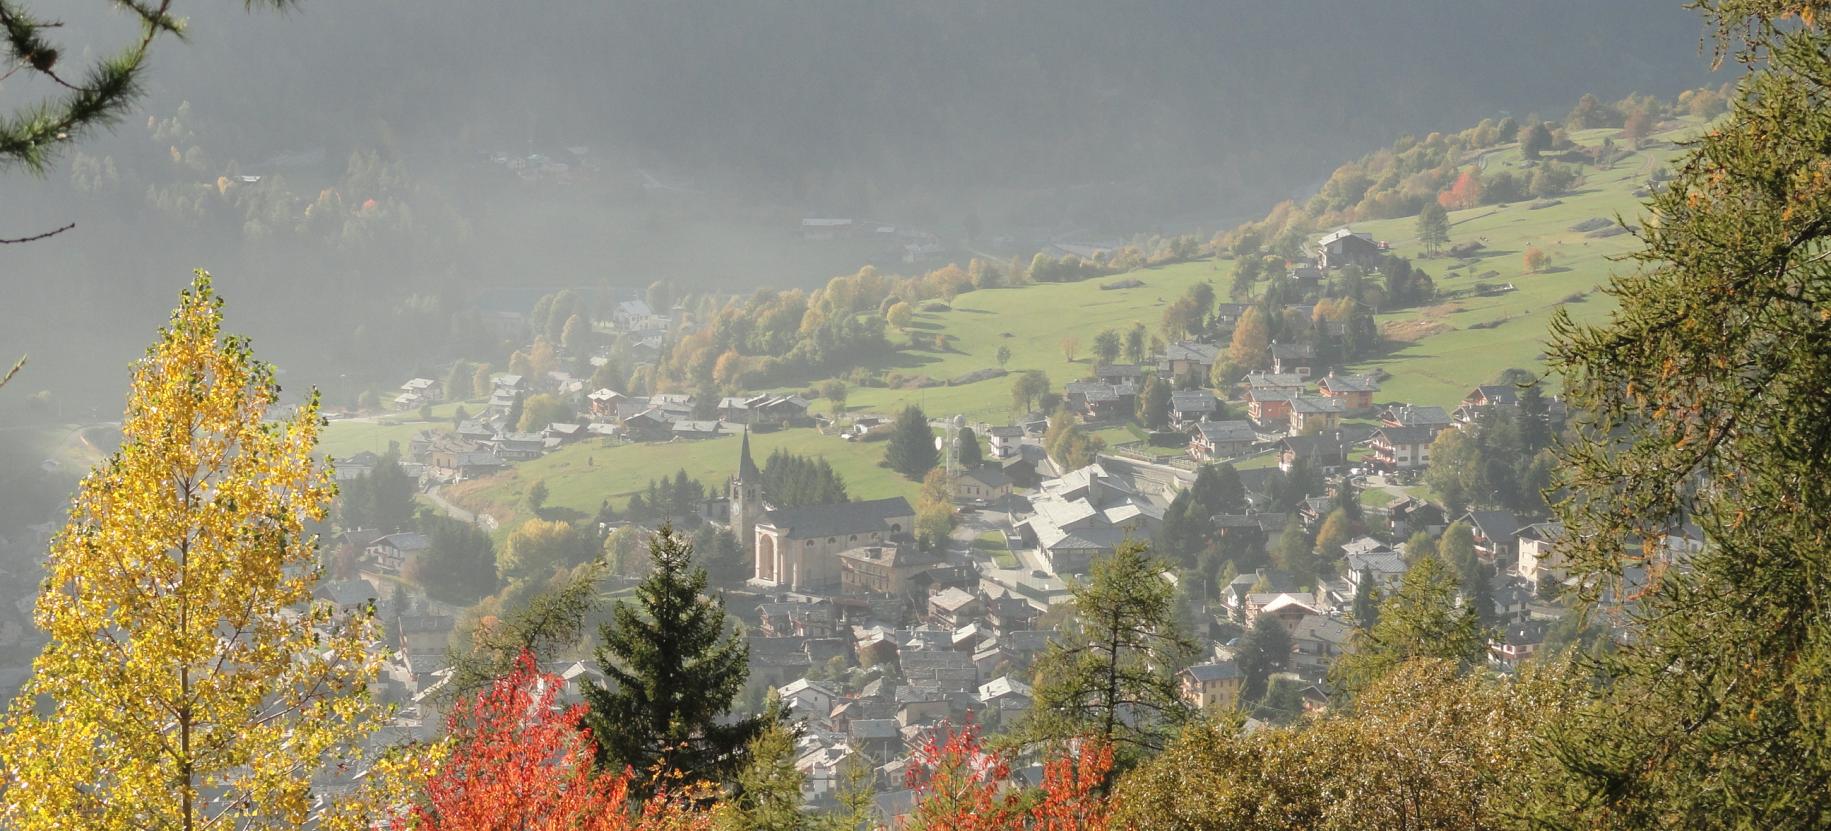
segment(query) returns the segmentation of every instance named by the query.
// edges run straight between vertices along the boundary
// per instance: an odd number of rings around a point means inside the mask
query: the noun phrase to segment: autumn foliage
[[[564,682],[557,675],[540,673],[530,652],[522,652],[513,671],[475,695],[459,701],[447,720],[454,747],[426,784],[423,802],[395,824],[396,831],[544,831],[657,831],[667,829],[698,831],[711,828],[710,813],[694,809],[687,801],[661,794],[637,805],[630,802],[632,771],[613,773],[593,768],[594,746],[588,731],[581,727],[585,706],[557,707],[556,697]]]
[[[1092,740],[1080,740],[1072,753],[1052,755],[1045,764],[1041,792],[1028,794],[1013,781],[1010,760],[1000,751],[986,747],[979,728],[970,722],[957,728],[945,727],[934,733],[912,754],[906,780],[917,799],[906,827],[915,831],[988,831],[1014,829],[1041,831],[1103,831],[1107,826],[1108,810],[1104,792],[1106,779],[1113,766],[1112,746]]]
[[[1483,187],[1478,172],[1471,169],[1462,171],[1449,189],[1439,194],[1438,201],[1441,206],[1450,210],[1457,210],[1475,207],[1482,203]]]

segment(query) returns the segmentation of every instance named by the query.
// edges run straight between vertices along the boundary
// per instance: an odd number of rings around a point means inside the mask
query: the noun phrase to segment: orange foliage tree
[[[1012,781],[1009,759],[1001,752],[985,747],[979,728],[970,722],[956,729],[945,726],[931,735],[912,755],[906,781],[916,796],[915,807],[906,827],[912,831],[1105,831],[1109,813],[1105,791],[1106,781],[1114,763],[1111,745],[1090,739],[1081,740],[1073,753],[1052,755],[1045,763],[1041,792],[1029,796]]]
[[[712,816],[679,797],[660,794],[636,806],[629,803],[631,772],[611,773],[593,769],[594,744],[582,724],[584,705],[561,709],[554,701],[564,681],[556,675],[539,673],[531,652],[522,651],[513,671],[474,695],[459,700],[447,720],[454,747],[427,782],[423,800],[394,824],[396,831],[642,831],[709,831]]]
[[[1439,194],[1438,199],[1439,204],[1446,209],[1457,210],[1475,207],[1481,204],[1483,188],[1478,171],[1470,169],[1462,171],[1449,189]]]

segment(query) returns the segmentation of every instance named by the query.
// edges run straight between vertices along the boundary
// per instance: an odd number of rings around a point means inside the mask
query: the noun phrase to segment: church
[[[772,509],[767,503],[760,469],[753,463],[747,432],[743,435],[738,472],[729,485],[731,527],[755,565],[751,585],[801,592],[837,590],[842,575],[842,551],[910,538],[916,513],[903,497],[834,504]]]

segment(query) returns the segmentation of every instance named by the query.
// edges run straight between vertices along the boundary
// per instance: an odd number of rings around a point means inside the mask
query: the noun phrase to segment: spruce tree
[[[927,418],[919,407],[912,405],[905,408],[895,421],[885,452],[885,460],[892,469],[912,480],[919,480],[938,463],[938,452],[935,446],[934,432],[927,422]]]
[[[1362,630],[1371,629],[1378,621],[1378,609],[1380,601],[1380,591],[1369,568],[1363,567],[1358,574],[1358,583],[1352,602],[1351,616],[1357,627]]]
[[[961,428],[958,434],[958,443],[957,458],[961,468],[970,469],[979,467],[983,462],[983,454],[976,433],[970,428]]]
[[[743,748],[767,725],[761,716],[734,720],[726,718],[747,677],[748,648],[741,635],[727,631],[723,600],[704,596],[708,580],[705,569],[693,565],[691,545],[665,524],[650,541],[651,571],[636,589],[636,602],[617,601],[610,622],[601,627],[597,663],[612,683],[586,689],[587,722],[597,743],[600,762],[618,768],[626,765],[638,771],[676,771],[693,780],[725,781],[742,765]]]
[[[1292,649],[1291,634],[1273,616],[1261,614],[1241,642],[1236,661],[1244,677],[1240,698],[1242,703],[1258,701],[1265,695],[1270,675],[1275,671],[1284,669],[1289,660]]]

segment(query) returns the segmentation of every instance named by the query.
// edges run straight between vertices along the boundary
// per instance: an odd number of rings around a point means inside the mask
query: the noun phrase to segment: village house
[[[625,417],[620,424],[622,434],[627,440],[636,442],[668,440],[673,437],[673,425],[663,412],[657,409],[646,409]]]
[[[1164,357],[1159,366],[1160,372],[1172,379],[1176,379],[1194,376],[1206,380],[1223,349],[1219,345],[1190,340],[1185,340],[1166,346]]]
[[[1273,339],[1267,347],[1267,353],[1271,361],[1271,366],[1273,374],[1290,374],[1305,379],[1309,378],[1313,373],[1312,367],[1315,356],[1313,345],[1305,344],[1282,344]]]
[[[1247,404],[1247,417],[1256,425],[1270,432],[1278,432],[1287,428],[1290,418],[1295,394],[1283,391],[1250,389],[1245,393]]]
[[[410,557],[430,549],[430,544],[426,537],[416,532],[400,532],[381,537],[370,543],[364,550],[364,562],[378,572],[385,574],[399,574]]]
[[[1517,670],[1522,662],[1533,655],[1545,641],[1550,625],[1544,621],[1528,620],[1505,625],[1489,642],[1489,660],[1498,667],[1510,671]]]
[[[1019,454],[1025,431],[1021,426],[1011,425],[992,426],[987,432],[989,446],[993,457],[1001,459],[1010,458]]]
[[[1094,557],[1109,554],[1128,536],[1149,540],[1162,522],[1164,505],[1152,497],[1140,492],[1096,463],[1043,483],[1038,494],[1030,500],[1033,514],[1017,523],[1016,530],[1026,546],[1039,548],[1057,574],[1084,573]]]
[[[1354,628],[1338,616],[1319,614],[1300,618],[1291,632],[1293,649],[1291,660],[1292,669],[1310,680],[1324,678],[1337,658],[1346,651]]]
[[[401,384],[400,393],[393,401],[396,408],[402,410],[415,410],[427,404],[435,403],[441,399],[440,388],[434,380],[425,378],[415,378]]]
[[[595,419],[611,419],[617,416],[617,401],[626,397],[608,387],[590,392],[586,397],[590,413]]]
[[[620,301],[612,311],[611,319],[613,324],[619,328],[628,331],[634,330],[643,322],[654,316],[655,312],[648,303],[640,299]]]
[[[1525,526],[1516,533],[1517,558],[1516,565],[1517,576],[1534,589],[1535,593],[1550,584],[1561,584],[1569,578],[1568,564],[1557,546],[1564,533],[1564,524],[1556,522],[1542,522]]]
[[[1349,227],[1343,227],[1318,239],[1315,244],[1315,263],[1318,268],[1334,269],[1352,264],[1367,268],[1377,266],[1382,252],[1381,246],[1368,235],[1355,233]]]
[[[1434,435],[1430,428],[1419,426],[1383,426],[1375,430],[1370,445],[1374,452],[1374,466],[1389,471],[1420,469],[1428,467]]]
[[[1351,551],[1348,555],[1348,565],[1342,569],[1342,576],[1348,580],[1348,587],[1360,592],[1360,580],[1373,577],[1373,587],[1389,593],[1399,585],[1399,580],[1404,577],[1404,557],[1391,549],[1377,549],[1377,551]]]
[[[369,451],[362,451],[353,455],[339,459],[334,459],[335,479],[340,483],[348,482],[370,475],[381,460],[381,456]]]
[[[1280,393],[1292,396],[1303,394],[1307,385],[1304,377],[1293,373],[1270,373],[1256,370],[1248,373],[1243,379],[1249,393]]]
[[[976,697],[979,704],[986,709],[994,711],[1017,712],[1028,710],[1031,706],[1033,697],[1031,688],[1021,681],[1006,675],[992,680],[980,686],[977,690]]]
[[[988,466],[979,468],[960,471],[952,480],[952,496],[956,501],[984,504],[995,504],[1000,503],[1011,494],[1012,484],[1009,478],[997,467]]]
[[[1210,318],[1215,328],[1224,331],[1232,330],[1238,322],[1250,305],[1238,303],[1223,302],[1216,303]]]
[[[1470,526],[1477,555],[1483,562],[1504,564],[1513,559],[1516,542],[1516,534],[1521,526],[1513,512],[1501,510],[1473,510],[1459,519]]]
[[[1512,407],[1518,405],[1518,389],[1511,385],[1480,385],[1473,389],[1462,401],[1452,415],[1454,422],[1465,428],[1474,424],[1482,412],[1497,407]]]
[[[1312,598],[1306,593],[1272,591],[1246,594],[1243,610],[1245,618],[1243,622],[1248,627],[1254,625],[1260,616],[1269,616],[1280,624],[1288,631],[1294,631],[1298,623],[1306,616],[1321,614]]]
[[[1370,410],[1373,406],[1373,395],[1380,389],[1380,385],[1369,376],[1361,375],[1339,375],[1333,371],[1317,381],[1319,390],[1325,397],[1340,400],[1347,413],[1360,413]]]
[[[1308,435],[1287,436],[1280,440],[1280,469],[1287,472],[1298,459],[1305,459],[1312,469],[1327,472],[1346,466],[1354,442],[1339,431]]]
[[[1293,398],[1290,403],[1289,426],[1292,433],[1300,435],[1310,434],[1325,430],[1331,430],[1338,426],[1344,411],[1341,399],[1300,395]]]
[[[1256,433],[1250,423],[1243,421],[1215,421],[1196,424],[1190,447],[1191,456],[1201,462],[1220,461],[1237,457],[1249,452],[1257,441]]]
[[[1143,370],[1135,364],[1099,364],[1095,366],[1094,379],[1112,385],[1130,384],[1137,385],[1143,382]]]
[[[1090,421],[1116,421],[1128,419],[1136,409],[1137,386],[1130,383],[1112,384],[1101,381],[1070,382],[1064,389],[1064,403],[1068,408],[1081,414]]]
[[[917,588],[915,580],[940,563],[934,556],[922,552],[918,546],[889,543],[847,549],[838,554],[841,570],[840,587],[843,594],[872,594],[905,597]]]
[[[1176,673],[1181,696],[1186,703],[1199,711],[1207,713],[1229,710],[1237,705],[1245,674],[1231,661],[1193,665]]]
[[[1379,415],[1382,426],[1399,427],[1418,427],[1430,430],[1433,437],[1436,433],[1453,425],[1453,421],[1450,416],[1442,407],[1427,405],[1416,405],[1405,404],[1390,406]]]
[[[1178,430],[1187,430],[1197,423],[1209,420],[1219,413],[1220,403],[1213,393],[1205,389],[1172,391],[1170,406],[1170,424]]]

